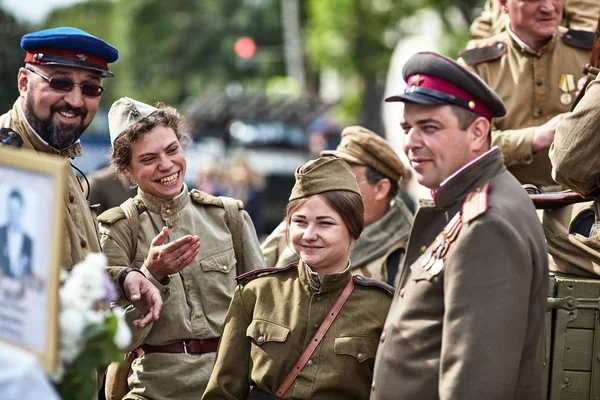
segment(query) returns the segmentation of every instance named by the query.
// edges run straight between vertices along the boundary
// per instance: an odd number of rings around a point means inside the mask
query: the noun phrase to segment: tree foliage
[[[23,62],[25,55],[20,46],[21,37],[28,31],[28,26],[17,22],[15,18],[0,9],[0,106],[1,114],[11,108],[19,94],[17,86],[17,73],[19,68],[23,66]]]

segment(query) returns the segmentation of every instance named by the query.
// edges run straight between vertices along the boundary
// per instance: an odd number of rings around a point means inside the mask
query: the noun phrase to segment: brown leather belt
[[[216,352],[220,338],[211,338],[207,339],[189,339],[165,345],[157,346],[144,344],[137,349],[136,350],[138,357],[142,356],[143,354],[156,353],[174,353],[197,354],[202,354]]]

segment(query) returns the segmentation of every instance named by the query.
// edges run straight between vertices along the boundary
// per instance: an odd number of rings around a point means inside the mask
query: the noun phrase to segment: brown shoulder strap
[[[323,322],[316,333],[311,339],[308,346],[307,346],[294,366],[278,389],[274,395],[278,398],[282,398],[301,371],[317,347],[342,308],[354,288],[354,281],[351,276],[348,283],[335,303],[329,312],[327,317]]]
[[[237,200],[227,197],[219,197],[223,204],[225,210],[226,222],[231,233],[236,261],[236,273],[238,276],[244,273],[245,269],[244,267],[242,225],[242,221],[240,219],[240,209]]]
[[[132,252],[130,256],[130,262],[134,261],[137,250],[137,246],[139,227],[139,213],[138,208],[134,201],[134,198],[129,198],[120,206],[124,212],[128,222],[131,232],[132,248]]]

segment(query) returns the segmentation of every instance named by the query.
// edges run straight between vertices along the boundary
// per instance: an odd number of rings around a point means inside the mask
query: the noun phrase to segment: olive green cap
[[[355,176],[349,165],[342,159],[334,157],[322,157],[317,159],[309,161],[305,164],[297,168],[295,173],[296,181],[288,201],[290,201],[330,191],[347,191],[356,193],[360,195],[360,190]]]
[[[326,150],[321,152],[321,156],[333,156],[341,158],[352,164],[366,165],[394,180],[397,182],[403,177],[407,177],[407,169],[389,143],[379,135],[361,126],[349,126],[344,129],[341,134],[341,141],[335,150]]]
[[[123,97],[113,103],[108,113],[109,131],[111,141],[111,145],[114,145],[114,141],[127,129],[141,120],[149,116],[158,110],[158,109],[152,106],[127,97]]]

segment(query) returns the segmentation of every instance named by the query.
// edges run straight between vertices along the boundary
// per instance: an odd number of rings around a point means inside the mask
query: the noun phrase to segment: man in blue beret
[[[499,147],[490,147],[491,119],[505,115],[506,109],[501,99],[483,80],[452,60],[436,53],[424,52],[412,56],[404,66],[403,73],[407,86],[404,92],[385,100],[403,102],[405,124],[403,146],[419,183],[432,190],[432,200],[422,202],[414,221],[397,289],[383,329],[375,361],[371,400],[436,399],[541,399],[541,343],[548,286],[548,261],[543,231],[532,202],[517,180],[507,171]]]
[[[22,148],[38,152],[73,158],[82,154],[79,138],[92,121],[97,111],[104,88],[102,84],[104,78],[114,76],[108,65],[118,59],[118,50],[110,44],[84,31],[70,27],[61,27],[30,33],[23,36],[21,46],[26,52],[24,67],[19,69],[17,79],[20,94],[12,109],[0,117],[0,128],[10,128],[19,134],[23,142]],[[64,242],[62,267],[69,269],[81,261],[91,252],[101,252],[97,229],[96,217],[84,195],[83,187],[72,169],[68,171],[65,197]],[[141,273],[128,274],[123,290],[136,307],[151,311],[139,323],[143,325],[158,317],[162,303],[159,292]]]

